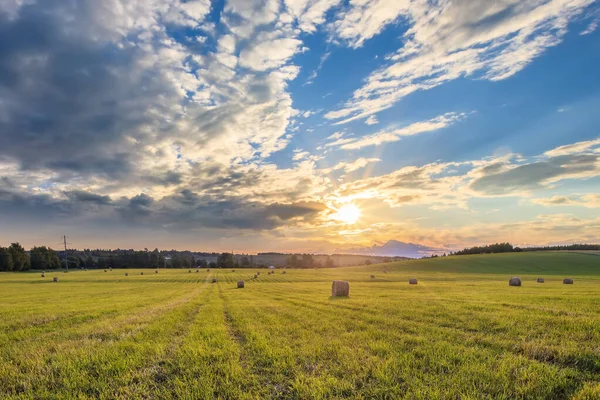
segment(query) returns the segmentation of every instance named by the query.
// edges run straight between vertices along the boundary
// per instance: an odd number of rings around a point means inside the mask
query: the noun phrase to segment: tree
[[[209,268],[213,269],[217,267],[217,266],[216,262],[212,261],[208,264],[208,265]]]
[[[14,262],[13,264],[12,256],[8,248],[0,247],[0,271],[12,271],[14,267]]]
[[[95,267],[96,264],[94,260],[91,256],[92,255],[88,255],[85,260],[85,267],[90,269]]]
[[[233,268],[235,263],[234,262],[233,254],[229,253],[221,253],[217,258],[217,263],[216,263],[218,268]]]
[[[12,243],[8,250],[11,254],[13,262],[13,270],[18,271],[22,271],[27,270],[31,267],[29,258],[23,247],[18,243]]]
[[[325,262],[325,268],[332,268],[334,267],[334,263],[330,256],[327,256],[327,258]]]
[[[46,246],[42,246],[40,247],[33,247],[30,251],[30,262],[31,268],[35,269],[44,270],[48,269],[49,263],[49,255]]]
[[[106,260],[102,257],[100,257],[97,262],[97,268],[102,269],[106,269],[106,264],[107,266]]]
[[[181,268],[182,266],[182,262],[179,255],[176,252],[171,258],[170,263],[170,267],[173,268]]]
[[[242,267],[249,267],[251,264],[249,257],[244,255],[241,259],[241,263],[240,263]]]
[[[198,262],[198,266],[202,268],[207,268],[208,266],[208,262],[204,259],[203,259]]]

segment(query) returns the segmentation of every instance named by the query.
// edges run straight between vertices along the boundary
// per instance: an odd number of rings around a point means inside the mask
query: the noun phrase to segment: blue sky
[[[600,80],[597,72],[600,61],[600,6],[593,0],[509,0],[502,2],[403,0],[197,0],[25,1],[10,0],[0,3],[0,243],[53,244],[57,236],[69,233],[77,247],[134,247],[253,251],[332,251],[394,239],[450,249],[500,240],[522,245],[600,241]]]

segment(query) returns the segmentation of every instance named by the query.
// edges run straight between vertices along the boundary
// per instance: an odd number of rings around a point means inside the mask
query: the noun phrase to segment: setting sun
[[[333,217],[338,220],[347,224],[353,224],[357,222],[360,217],[361,213],[360,209],[356,205],[352,204],[345,204],[337,210]]]

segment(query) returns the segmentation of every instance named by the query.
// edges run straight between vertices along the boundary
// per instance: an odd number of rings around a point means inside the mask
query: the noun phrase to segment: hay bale
[[[42,273],[41,276],[43,279],[45,277],[45,273]]]
[[[58,277],[54,277],[53,280],[53,282],[58,282],[59,281]]]
[[[207,269],[207,272],[210,272],[210,269]]]
[[[409,284],[414,285],[416,285],[418,282],[416,278],[410,278],[409,280]]]
[[[286,274],[286,273],[285,269],[283,272],[282,270],[282,274]]]
[[[257,279],[258,277],[258,276],[256,273],[254,276],[254,279]]]
[[[237,283],[237,288],[244,288],[244,282],[243,280],[239,280]]]
[[[509,281],[509,286],[521,286],[522,284],[521,279],[518,277],[511,277]]]
[[[196,273],[199,273],[199,270],[196,270]]]
[[[191,273],[191,270],[188,270],[188,273]]]
[[[107,271],[105,268],[104,272],[106,273]]]
[[[574,284],[574,280],[571,278],[566,278],[563,280],[563,284]]]
[[[125,276],[128,276],[128,273],[125,273]]]
[[[236,271],[234,269],[230,272],[234,273]]]
[[[538,282],[536,283],[543,283],[545,282],[544,278],[538,277],[536,281]]]
[[[157,268],[155,271],[156,274],[159,274],[157,273],[159,272]]]
[[[348,297],[349,295],[349,283],[350,282],[346,281],[335,280],[332,284],[332,292],[331,296],[334,297]]]
[[[371,274],[370,277],[371,279],[375,279],[375,275]]]
[[[216,283],[217,281],[217,279],[216,278],[212,278],[212,283]]]
[[[141,275],[144,275],[144,272],[141,272]]]
[[[260,275],[260,272],[257,272],[257,275]]]

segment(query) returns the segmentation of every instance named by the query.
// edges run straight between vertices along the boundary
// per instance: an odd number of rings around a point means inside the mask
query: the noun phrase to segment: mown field
[[[222,271],[146,270],[142,277],[136,270],[106,272],[99,270],[48,273],[43,279],[38,272],[0,274],[0,398],[107,399],[166,398],[199,399],[310,399],[339,398],[390,399],[471,399],[560,398],[600,399],[600,256],[550,252],[441,258],[386,264],[389,273],[383,273],[383,265],[323,270],[290,270],[269,275],[265,269],[257,280],[251,279],[255,270]],[[350,298],[329,298],[332,279],[350,280]],[[523,287],[508,287],[510,275],[521,276]],[[575,285],[562,285],[563,277],[574,277]],[[245,289],[235,289],[238,278],[247,281]],[[419,285],[407,285],[410,277],[419,278]],[[544,276],[546,284],[534,283],[537,276]]]

